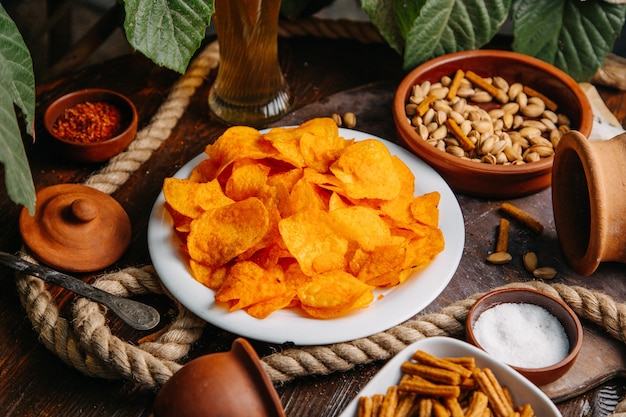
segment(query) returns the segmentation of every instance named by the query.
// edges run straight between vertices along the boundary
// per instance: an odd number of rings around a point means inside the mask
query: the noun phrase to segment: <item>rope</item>
[[[42,343],[68,365],[89,376],[111,379],[133,380],[146,389],[158,389],[182,366],[179,362],[187,356],[192,346],[200,338],[205,323],[174,300],[178,312],[176,318],[163,329],[140,340],[137,345],[125,342],[112,334],[106,322],[106,308],[79,296],[72,309],[72,322],[62,318],[52,296],[40,278],[17,273],[16,282],[21,302]],[[445,307],[437,313],[422,315],[382,332],[346,343],[288,349],[262,358],[262,365],[274,384],[282,384],[299,377],[346,371],[362,364],[387,360],[413,342],[427,337],[438,336],[461,337],[469,308],[483,294],[479,293]],[[105,167],[86,180],[85,184],[108,194],[114,193],[167,139],[185,111],[192,95],[219,61],[219,46],[213,41],[192,62],[188,70],[175,85],[148,125],[140,131],[126,151],[111,159]],[[509,284],[503,287],[525,287],[538,289],[563,300],[581,317],[605,329],[613,338],[626,343],[626,305],[615,301],[605,294],[580,287],[534,281]],[[130,267],[98,277],[93,283],[97,287],[123,297],[150,293],[167,295],[152,266],[140,268]],[[354,38],[364,42],[380,42],[380,36],[368,25],[306,21],[295,24],[281,22],[280,36],[298,36],[306,34],[334,38]],[[37,262],[25,251],[21,256],[32,262]]]

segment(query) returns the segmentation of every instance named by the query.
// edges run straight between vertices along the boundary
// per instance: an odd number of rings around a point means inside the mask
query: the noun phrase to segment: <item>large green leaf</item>
[[[152,60],[155,64],[166,67],[181,73],[185,71],[193,55],[199,48],[209,26],[214,9],[214,0],[124,0],[126,15],[124,25],[126,35],[129,42],[133,47]]]
[[[513,30],[514,40],[512,47],[515,51],[534,56],[561,68],[577,81],[588,81],[602,64],[607,54],[612,50],[614,42],[619,36],[626,12],[626,5],[613,4],[596,0],[585,1],[571,0],[515,0],[512,9]]]
[[[380,34],[391,47],[400,54],[404,51],[405,39],[400,30],[396,18],[396,14],[393,7],[391,7],[390,0],[361,0],[361,6],[378,30]]]
[[[389,20],[396,22],[396,30],[404,40],[404,46],[401,50],[404,56],[404,68],[408,70],[432,58],[446,53],[479,48],[483,46],[493,38],[506,19],[512,0],[387,0],[387,9],[390,2],[393,6],[394,14]],[[382,0],[377,10],[383,9]],[[390,25],[389,21],[380,23]]]
[[[4,165],[5,180],[8,196],[14,203],[26,206],[32,214],[35,207],[35,189],[27,158],[24,149],[15,106],[19,108],[26,124],[27,131],[31,134],[35,109],[35,82],[31,56],[17,27],[0,4],[0,72],[1,76],[0,81],[0,145],[2,149],[0,153],[0,162]]]

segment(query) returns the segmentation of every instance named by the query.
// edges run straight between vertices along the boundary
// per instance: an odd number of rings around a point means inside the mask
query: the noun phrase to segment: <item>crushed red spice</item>
[[[112,104],[104,102],[85,102],[73,106],[65,110],[63,114],[57,118],[52,128],[52,133],[63,140],[82,143],[90,143],[102,141],[110,139],[118,135],[122,129],[122,116],[120,110]]]

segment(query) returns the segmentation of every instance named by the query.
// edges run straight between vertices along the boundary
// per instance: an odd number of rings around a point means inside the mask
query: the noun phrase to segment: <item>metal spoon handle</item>
[[[106,306],[117,315],[126,323],[137,330],[148,330],[153,328],[160,322],[160,316],[157,310],[152,307],[145,304],[109,293],[82,281],[74,277],[49,268],[44,266],[35,264],[8,253],[0,251],[0,263],[17,271],[24,272],[48,282],[62,287],[91,300]]]

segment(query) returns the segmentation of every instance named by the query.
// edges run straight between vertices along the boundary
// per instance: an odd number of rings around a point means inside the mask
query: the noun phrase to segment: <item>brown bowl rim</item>
[[[521,62],[526,66],[533,66],[559,79],[570,88],[580,103],[582,108],[580,124],[576,129],[586,136],[590,135],[593,124],[592,108],[588,98],[576,81],[563,71],[554,66],[536,58],[516,52],[490,49],[463,51],[443,55],[428,61],[411,70],[404,78],[399,85],[394,96],[393,110],[394,120],[397,129],[402,132],[401,139],[416,152],[422,152],[430,157],[429,162],[438,167],[449,170],[453,165],[465,170],[469,173],[492,174],[503,174],[515,176],[520,176],[549,174],[551,172],[554,156],[547,157],[535,162],[519,165],[491,165],[468,161],[441,151],[426,143],[413,129],[409,129],[406,120],[405,106],[412,88],[416,83],[417,74],[428,71],[442,64],[463,60],[469,57],[476,58],[495,58]],[[404,134],[408,135],[411,140],[404,139]]]
[[[44,116],[44,125],[48,134],[56,140],[67,145],[83,148],[89,148],[101,146],[123,140],[129,133],[137,128],[138,120],[138,115],[137,110],[133,102],[126,96],[114,90],[99,88],[87,88],[68,93],[59,97],[51,102],[46,109]],[[127,121],[127,126],[117,135],[111,138],[105,140],[93,142],[79,142],[67,140],[59,137],[52,132],[52,127],[54,123],[59,116],[58,112],[53,112],[56,106],[65,101],[69,101],[73,105],[86,102],[92,96],[102,97],[98,99],[106,101],[106,97],[114,97],[124,103],[129,108],[120,110],[131,114]],[[63,109],[69,108],[66,105]]]
[[[466,321],[466,331],[467,337],[472,344],[484,351],[486,351],[475,338],[473,331],[473,318],[477,318],[476,311],[480,306],[491,298],[496,297],[504,293],[532,293],[547,300],[565,311],[572,320],[576,329],[574,334],[576,338],[572,347],[572,341],[568,334],[568,339],[570,343],[570,349],[568,355],[560,361],[554,364],[545,367],[535,368],[530,368],[508,365],[526,375],[534,375],[556,371],[566,366],[574,361],[579,354],[582,347],[583,339],[583,331],[581,322],[575,312],[565,303],[561,300],[551,295],[539,290],[528,288],[502,288],[487,292],[477,299],[469,309]],[[519,303],[527,302],[519,299]]]

